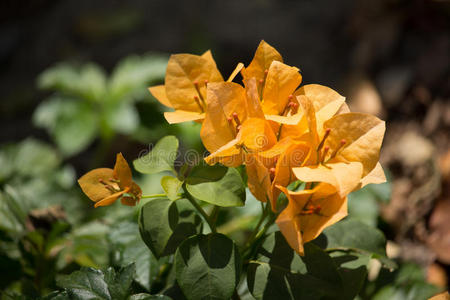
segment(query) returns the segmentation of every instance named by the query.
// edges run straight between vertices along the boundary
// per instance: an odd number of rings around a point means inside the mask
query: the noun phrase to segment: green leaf
[[[192,185],[208,182],[212,182],[217,181],[223,178],[227,172],[228,168],[219,164],[216,164],[212,166],[202,163],[201,164],[194,166],[186,179],[186,183]]]
[[[61,159],[53,148],[46,144],[37,140],[29,138],[16,145],[12,150],[15,152],[14,156],[10,156],[11,161],[9,162],[14,164],[14,172],[19,175],[24,176],[37,176],[47,174],[53,172],[61,162]]]
[[[69,275],[63,275],[57,278],[57,285],[62,288],[65,288],[71,299],[113,299],[115,300],[126,299],[129,293],[134,274],[134,263],[121,269],[117,274],[112,268],[108,268],[105,272],[91,268],[84,268]]]
[[[354,299],[363,286],[367,277],[368,270],[368,266],[371,258],[371,256],[367,254],[350,251],[334,251],[329,254],[332,258],[335,265],[339,266],[338,271],[342,280],[345,294],[343,298],[348,299]]]
[[[360,292],[366,280],[368,272],[367,268],[365,266],[361,266],[355,269],[339,268],[339,273],[342,279],[343,285],[343,289],[342,296],[338,299],[354,299]]]
[[[154,257],[140,237],[138,225],[133,222],[125,221],[113,225],[110,230],[108,237],[113,259],[113,265],[124,266],[134,262],[136,266],[136,273],[135,280],[147,290],[151,290],[151,285],[155,282],[161,266],[166,262],[162,259],[159,261]]]
[[[109,227],[99,222],[95,221],[93,222],[87,223],[77,227],[68,234],[66,238],[61,241],[61,245],[62,249],[58,256],[57,265],[57,269],[63,269],[74,262],[82,266],[100,268],[106,266],[108,261],[108,252],[109,246],[107,242],[106,237]]]
[[[339,266],[343,268],[353,269],[358,268],[361,266],[368,266],[371,258],[371,254],[362,253],[349,250],[336,250],[328,253],[333,260],[335,265]]]
[[[356,220],[346,219],[333,225],[323,231],[327,241],[326,249],[346,249],[361,250],[383,256],[386,256],[385,246],[386,248],[386,240],[382,232]]]
[[[128,100],[143,90],[147,95],[148,93],[146,88],[151,82],[163,80],[165,73],[168,60],[167,56],[152,54],[142,56],[130,56],[121,61],[114,70],[109,82],[109,87],[111,99],[114,101],[121,100]]]
[[[396,268],[395,263],[387,258],[386,253],[386,240],[382,232],[379,230],[356,220],[350,219],[345,219],[332,226],[331,226],[324,230],[323,234],[326,239],[326,249],[331,249],[352,250],[371,254],[378,259],[389,268]]]
[[[189,202],[185,199],[181,199],[174,202],[166,198],[160,198],[149,201],[141,208],[139,216],[139,229],[142,239],[157,258],[174,253],[179,244],[188,237],[197,233],[201,221],[200,217],[196,214]]]
[[[42,102],[41,102],[33,112],[32,121],[35,126],[45,128],[49,130],[53,130],[56,125],[60,112],[64,109],[63,107],[65,100],[59,97],[52,97]]]
[[[95,113],[90,106],[85,103],[72,101],[64,103],[64,108],[58,117],[58,120],[52,132],[55,141],[59,148],[65,155],[70,156],[80,152],[90,145],[96,136],[98,128],[97,118]]]
[[[61,292],[57,291],[55,291],[42,298],[41,300],[70,300],[70,298],[66,291]]]
[[[305,244],[305,257],[308,256],[309,265],[291,249],[280,232],[275,232],[267,237],[260,249],[259,254],[256,260],[251,262],[249,266],[247,279],[249,290],[256,299],[319,299],[327,295],[329,296],[339,291],[339,277],[334,265],[330,264],[330,258],[325,255],[314,247],[309,247],[309,244]],[[332,272],[326,276],[331,279],[331,283],[321,279],[320,275],[329,271],[331,268]],[[319,277],[308,274],[308,266],[315,274],[319,274]]]
[[[370,184],[357,191],[351,193],[348,198],[349,199],[348,204],[349,216],[354,219],[356,219],[373,227],[377,227],[378,218],[379,214],[379,203],[388,203],[391,195],[391,184],[389,181],[384,183],[380,184]],[[389,180],[389,176],[387,176],[388,180]]]
[[[373,282],[368,283],[365,295],[367,299],[383,300],[384,299],[428,299],[440,292],[439,288],[426,282],[426,277],[423,268],[412,263],[403,263],[398,269],[393,272],[391,272],[385,269],[381,269],[377,279]]]
[[[139,218],[139,229],[143,240],[157,258],[164,256],[165,249],[173,232],[172,228],[174,228],[178,222],[178,213],[175,203],[168,199],[164,198],[159,198],[150,201],[141,207]]]
[[[362,259],[358,262],[358,257],[352,254],[344,253],[336,254],[332,257],[311,242],[304,245],[305,254],[302,258],[292,250],[280,232],[275,232],[267,237],[260,248],[256,259],[250,262],[247,279],[249,290],[256,299],[353,299],[360,289],[366,275],[365,265],[368,261]],[[346,279],[352,282],[346,283]]]
[[[15,164],[14,159],[15,161],[17,155],[16,146],[17,145],[11,144],[7,145],[2,145],[2,147],[0,150],[0,165],[2,166],[0,169],[0,182],[6,181],[8,179],[14,174],[15,168]]]
[[[98,130],[97,118],[97,114],[89,103],[66,98],[53,98],[40,104],[33,115],[33,120],[35,125],[46,128],[64,154],[69,155],[75,154],[86,148],[95,138]]]
[[[177,154],[179,143],[177,138],[173,136],[166,136],[159,141],[153,148],[151,152],[137,159],[133,162],[135,169],[140,172],[145,174],[149,174],[158,173],[164,171],[174,171],[174,164]]]
[[[176,178],[171,176],[163,176],[161,179],[161,185],[165,192],[167,196],[170,200],[175,200],[179,198],[178,194],[181,187],[183,183]]]
[[[56,177],[56,183],[61,187],[67,189],[71,188],[75,185],[76,179],[76,174],[75,169],[71,165],[67,164],[58,169],[55,173]]]
[[[392,190],[391,175],[389,171],[385,169],[385,173],[387,178],[387,182],[379,184],[370,184],[365,187],[366,188],[375,196],[377,200],[383,203],[389,203],[391,196]]]
[[[10,233],[11,236],[18,235],[24,230],[28,211],[28,207],[21,202],[14,189],[7,185],[5,191],[0,191],[0,229]]]
[[[129,294],[131,285],[135,274],[135,264],[133,263],[124,267],[119,270],[117,275],[113,268],[108,268],[105,272],[105,279],[108,285],[108,288],[113,299],[126,299]]]
[[[206,235],[197,235],[188,239],[181,244],[175,255],[175,264],[177,281],[181,288],[187,299],[230,299],[239,281],[241,268],[239,252],[236,245],[228,238],[225,235],[214,233]]]
[[[80,66],[75,66],[63,63],[52,67],[43,72],[38,78],[38,87],[42,89],[51,89],[56,90],[65,94],[91,100],[92,101],[98,101],[102,99],[104,95],[106,86],[105,85],[105,75],[103,70],[98,66],[91,63]]]
[[[379,207],[375,196],[367,189],[368,185],[362,189],[351,193],[348,197],[348,206],[349,216],[353,219],[360,221],[366,224],[376,228],[377,226],[377,221],[379,213]]]
[[[55,291],[41,298],[41,300],[70,300],[70,298],[67,292],[65,291]]]
[[[186,187],[189,193],[196,198],[203,201],[216,205],[224,207],[241,206],[245,205],[245,186],[237,169],[229,168],[226,174],[219,181],[201,183],[193,185],[188,183]]]
[[[105,113],[106,121],[109,127],[120,133],[127,134],[131,133],[138,127],[140,122],[139,117],[138,111],[132,103],[123,102],[119,104],[107,106],[105,109]]]
[[[96,64],[89,63],[81,67],[80,73],[80,78],[81,84],[79,90],[85,98],[96,101],[100,101],[103,100],[106,88],[106,77],[104,71]]]
[[[45,209],[52,205],[57,205],[61,206],[61,199],[65,199],[64,204],[65,211],[70,211],[70,214],[67,214],[67,219],[72,222],[80,219],[81,215],[85,218],[86,214],[85,208],[82,207],[82,202],[79,201],[79,191],[65,188],[60,186],[57,179],[61,174],[57,171],[53,170],[39,175],[38,177],[24,178],[16,178],[9,182],[7,186],[11,187],[20,206],[24,207],[24,211],[27,213],[32,209]]]
[[[144,293],[140,293],[142,294],[136,294],[129,297],[128,298],[127,300],[158,300],[156,299],[165,300],[169,300],[173,299],[165,295],[152,295]]]

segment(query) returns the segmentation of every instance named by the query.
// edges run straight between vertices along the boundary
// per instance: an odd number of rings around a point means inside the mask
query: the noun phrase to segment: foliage
[[[241,263],[238,249],[232,240],[221,234],[215,233],[211,233],[207,235],[196,235],[184,241],[179,247],[175,256],[175,270],[177,280],[185,296],[189,299],[228,299],[233,295],[235,287],[239,283]]]
[[[105,71],[97,65],[90,63],[78,66],[65,63],[59,64],[48,69],[41,74],[38,79],[38,85],[40,89],[54,91],[52,95],[38,106],[33,117],[34,124],[47,130],[62,153],[66,156],[71,156],[85,150],[99,135],[103,143],[108,143],[116,133],[131,134],[138,128],[140,122],[138,113],[134,104],[138,100],[142,99],[147,95],[142,91],[150,83],[160,81],[164,76],[167,59],[160,55],[150,54],[142,56],[130,56],[119,62],[108,78]]]
[[[134,101],[141,98],[143,89],[150,82],[158,80],[164,75],[166,60],[160,57],[132,57],[120,63],[109,78],[96,65],[88,64],[76,68],[62,64],[43,73],[38,80],[41,88],[57,91],[57,96],[40,105],[35,114],[35,122],[49,130],[62,154],[46,144],[30,139],[0,149],[0,255],[2,299],[286,299],[424,299],[439,292],[435,287],[426,283],[420,268],[387,257],[385,235],[377,228],[379,217],[378,203],[390,201],[390,185],[377,158],[384,132],[384,122],[372,116],[349,112],[342,96],[327,87],[316,85],[299,86],[302,79],[297,68],[285,65],[280,54],[263,40],[249,66],[240,63],[225,82],[208,50],[203,55],[177,54],[169,59],[164,84],[150,88],[151,93],[163,104],[175,110],[164,114],[169,123],[195,121],[201,124],[200,135],[204,146],[209,152],[207,157],[183,155],[184,147],[174,135],[165,136],[132,163],[141,175],[135,176],[121,152],[117,156],[114,168],[100,168],[89,171],[78,180],[81,189],[97,206],[110,206],[106,208],[89,209],[79,190],[74,187],[75,171],[62,160],[83,150],[98,136],[107,143],[115,133],[132,134],[138,124]],[[382,268],[375,280],[368,280],[372,260],[380,261]],[[243,86],[232,82],[239,71],[243,78]]]

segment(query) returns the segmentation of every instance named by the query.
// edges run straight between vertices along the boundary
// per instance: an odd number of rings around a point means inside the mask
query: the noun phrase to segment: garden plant
[[[301,85],[302,77],[298,68],[284,64],[281,55],[263,40],[258,47],[251,63],[246,67],[240,62],[226,81],[219,71],[209,51],[202,55],[178,54],[171,56],[166,69],[165,84],[148,88],[152,95],[164,105],[175,110],[163,114],[170,124],[193,121],[201,123],[200,137],[209,154],[176,162],[179,141],[173,136],[164,137],[146,154],[133,161],[136,171],[146,174],[168,171],[173,174],[162,177],[161,184],[166,194],[148,195],[132,180],[132,171],[120,152],[113,168],[94,169],[83,176],[78,181],[84,193],[95,203],[95,207],[107,206],[120,199],[122,204],[133,206],[142,199],[148,199],[139,212],[139,228],[141,237],[156,258],[169,261],[168,280],[173,280],[173,288],[188,299],[239,299],[238,285],[242,276],[246,277],[248,288],[255,299],[318,298],[352,299],[359,291],[366,275],[366,265],[371,256],[381,260],[384,265],[393,268],[392,263],[386,258],[384,236],[378,231],[353,220],[339,221],[347,216],[347,194],[367,185],[386,182],[384,172],[378,161],[386,123],[372,115],[350,112],[343,96],[330,88],[317,84]],[[244,244],[237,244],[217,229],[216,222],[221,209],[245,205],[245,185],[261,204],[260,218]],[[243,84],[233,82],[240,72]]]
[[[265,41],[261,41],[249,65],[239,62],[228,77],[219,71],[211,51],[198,55],[189,54],[130,56],[119,63],[109,76],[98,66],[91,63],[75,66],[63,63],[48,69],[38,77],[38,88],[52,92],[34,111],[33,124],[46,130],[55,147],[31,138],[0,149],[0,285],[0,299],[129,299],[189,299],[309,299],[427,299],[440,291],[426,281],[421,268],[415,264],[393,259],[386,253],[387,243],[379,214],[379,204],[390,202],[390,175],[380,166],[379,157],[385,132],[385,122],[374,115],[350,111],[344,96],[329,87],[318,84],[302,84],[303,73],[296,67],[286,64],[279,52]],[[113,146],[124,139],[142,144],[158,139],[157,143],[131,151]],[[71,162],[77,159],[88,160],[89,171],[77,179]],[[152,129],[145,126],[145,114],[151,112]],[[114,155],[115,163],[108,165],[110,153]],[[79,154],[89,148],[92,155]]]

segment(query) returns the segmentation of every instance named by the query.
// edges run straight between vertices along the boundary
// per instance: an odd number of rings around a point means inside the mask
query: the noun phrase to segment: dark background
[[[431,99],[448,97],[449,55],[450,51],[449,20],[450,9],[448,1],[404,1],[394,0],[370,1],[330,0],[308,1],[236,1],[69,1],[53,1],[49,0],[23,1],[2,0],[0,8],[0,61],[2,66],[0,76],[2,129],[0,141],[19,139],[28,135],[32,129],[28,122],[30,113],[42,97],[35,91],[35,78],[42,71],[56,62],[64,60],[95,61],[110,70],[118,60],[132,53],[140,54],[148,51],[201,53],[211,48],[222,73],[229,74],[238,61],[249,62],[259,41],[263,38],[278,49],[288,64],[298,66],[302,71],[305,83],[322,83],[342,91],[349,79],[367,77],[376,85],[386,105],[395,112],[395,118],[423,117],[426,111],[425,103],[407,102],[401,98],[418,86],[426,88]]]
[[[260,40],[264,39],[281,53],[286,63],[301,68],[304,83],[317,83],[327,85],[345,95],[353,110],[375,114],[387,121],[387,131],[381,162],[392,173],[393,193],[391,203],[382,208],[383,217],[389,225],[388,237],[400,247],[402,258],[414,260],[430,270],[434,268],[447,269],[450,262],[450,136],[450,2],[443,0],[379,0],[353,1],[349,0],[283,1],[270,0],[248,1],[169,1],[41,0],[31,1],[1,0],[0,5],[0,144],[19,141],[30,135],[49,141],[46,131],[34,128],[30,119],[35,106],[48,95],[36,89],[36,76],[50,66],[60,61],[97,62],[109,71],[122,58],[132,54],[141,54],[149,52],[174,53],[184,52],[199,54],[208,49],[212,50],[220,69],[226,78],[238,62],[249,63]],[[75,168],[81,168],[74,158]]]

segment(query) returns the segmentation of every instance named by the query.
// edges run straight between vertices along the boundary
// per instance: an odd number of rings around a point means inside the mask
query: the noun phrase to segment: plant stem
[[[262,216],[259,223],[258,224],[255,228],[244,249],[243,253],[244,260],[253,256],[254,252],[255,249],[252,249],[253,243],[261,238],[272,224],[273,224],[276,219],[277,215],[271,212],[271,209],[269,204],[267,204],[265,208]],[[267,217],[268,216],[270,216],[270,218],[265,224],[263,228],[258,231],[259,228],[263,222]]]
[[[166,194],[154,194],[152,195],[147,195],[141,196],[142,199],[151,198],[166,197]]]
[[[277,216],[276,214],[273,214],[269,220],[264,226],[257,234],[255,237],[255,240],[259,239],[267,230],[275,221]]]
[[[208,215],[187,190],[184,184],[183,185],[184,195],[186,199],[188,199],[190,202],[202,216],[208,224],[211,230],[211,232],[215,233],[217,232],[216,229],[215,224],[213,223]]]
[[[219,206],[215,205],[214,206],[210,215],[210,220],[211,218],[212,224],[213,222],[215,227],[216,223],[218,216],[220,208]]]
[[[260,218],[257,224],[253,230],[246,244],[246,248],[248,248],[254,240],[258,232],[260,227],[264,221],[267,216],[268,212],[267,206],[268,207],[269,207],[268,204],[265,208],[263,203],[261,203],[262,211],[261,217]]]

